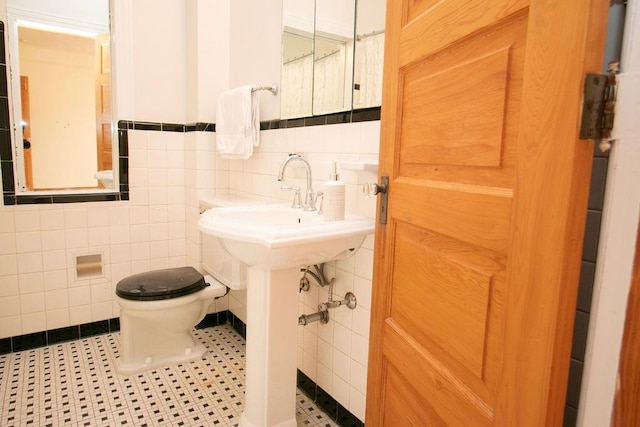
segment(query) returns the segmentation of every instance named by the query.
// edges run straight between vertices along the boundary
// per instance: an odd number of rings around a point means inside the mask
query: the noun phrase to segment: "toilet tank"
[[[223,248],[216,237],[205,233],[201,233],[202,249],[202,269],[226,286],[234,290],[239,290],[246,289],[247,285],[247,266],[232,257]],[[200,200],[201,213],[214,207],[232,206],[254,204],[264,204],[264,202],[228,195],[211,196]]]

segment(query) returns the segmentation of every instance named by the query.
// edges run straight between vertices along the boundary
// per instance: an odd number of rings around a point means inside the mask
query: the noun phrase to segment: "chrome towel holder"
[[[253,88],[252,87],[252,92],[266,90],[270,91],[274,95],[276,95],[278,91],[278,85],[279,84],[275,83],[270,86],[257,86]]]

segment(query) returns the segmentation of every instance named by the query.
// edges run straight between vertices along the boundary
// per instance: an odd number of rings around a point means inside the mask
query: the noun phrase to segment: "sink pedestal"
[[[279,270],[267,270],[249,267],[247,278],[247,316],[245,408],[240,421],[240,426],[245,427],[263,426],[296,427],[296,385],[298,306],[300,271],[299,267]]]
[[[316,264],[349,257],[362,245],[366,236],[374,231],[374,222],[372,218],[347,215],[343,221],[327,221],[315,212],[293,209],[287,205],[264,205],[256,206],[222,207],[210,209],[202,214],[198,222],[200,231],[217,237],[226,251],[233,257],[247,266],[247,319],[245,408],[240,421],[242,427],[265,426],[296,427],[295,409],[299,280],[300,276],[299,266]]]

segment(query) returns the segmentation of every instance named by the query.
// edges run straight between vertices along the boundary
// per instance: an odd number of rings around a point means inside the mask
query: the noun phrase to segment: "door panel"
[[[576,140],[583,72],[599,70],[608,2],[576,0],[566,2],[532,1],[388,0],[380,159],[380,175],[389,175],[387,226],[377,225],[376,237],[367,412],[366,425],[560,425],[569,358],[582,234],[584,226],[592,142]]]
[[[483,379],[485,346],[492,289],[495,275],[498,271],[488,271],[466,260],[461,261],[467,254],[485,261],[485,254],[473,248],[451,239],[399,223],[396,230],[397,235],[394,262],[395,267],[393,280],[391,316],[399,327],[407,332],[432,353],[459,363],[461,367],[478,378]],[[444,242],[449,243],[443,247]]]
[[[527,22],[525,14],[490,27],[471,39],[465,39],[451,48],[423,58],[416,64],[401,70],[400,74],[404,81],[402,97],[403,111],[400,129],[401,151],[400,174],[438,182],[458,182],[512,189],[521,97]]]
[[[399,399],[387,400],[384,410],[385,421],[385,425],[396,425],[397,420],[403,419],[404,425],[409,426],[422,427],[431,426],[444,427],[448,425],[420,398],[420,394],[416,392],[414,388],[404,380],[403,376],[397,371],[392,368],[389,374],[388,388],[387,393],[391,395],[397,395],[405,393],[405,398]],[[406,393],[407,390],[414,390],[414,393]]]

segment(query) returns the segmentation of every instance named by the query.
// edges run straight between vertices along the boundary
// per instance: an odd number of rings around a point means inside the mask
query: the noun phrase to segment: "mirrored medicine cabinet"
[[[371,107],[381,106],[385,8],[385,0],[283,0],[281,119],[285,119],[326,114]]]

